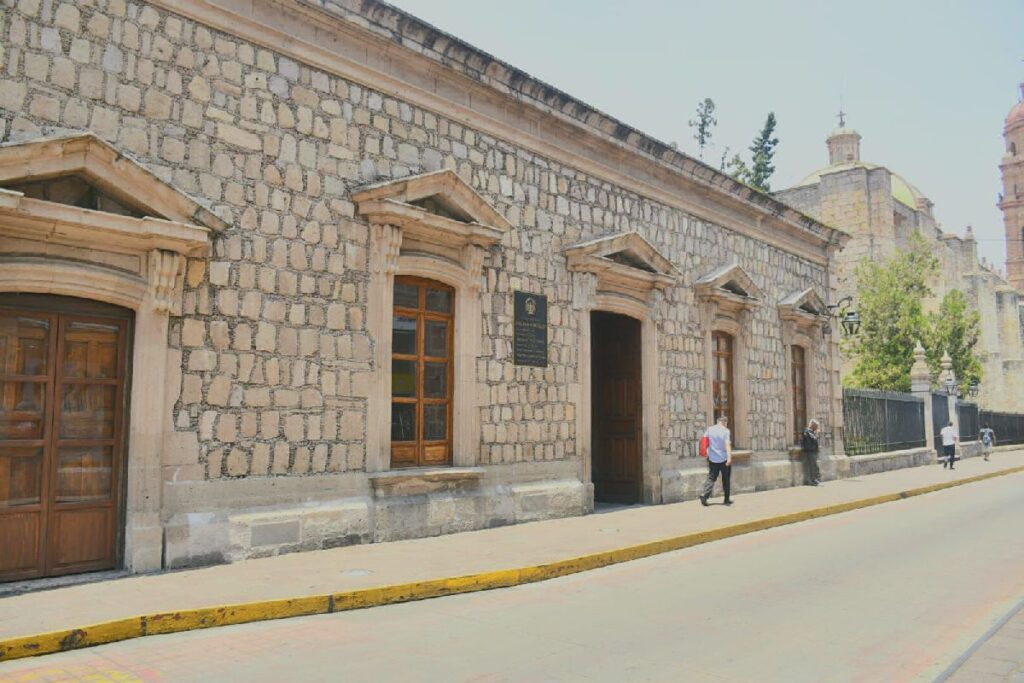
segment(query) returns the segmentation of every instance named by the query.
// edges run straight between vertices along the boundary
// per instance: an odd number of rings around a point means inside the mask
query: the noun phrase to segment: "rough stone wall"
[[[456,122],[147,5],[116,0],[59,3],[48,0],[7,0],[0,12],[0,138],[10,141],[88,129],[130,154],[164,180],[207,204],[232,227],[215,239],[211,258],[189,260],[181,316],[171,319],[170,344],[182,352],[181,389],[172,417],[176,430],[196,433],[198,449],[180,459],[207,479],[361,471],[365,468],[366,402],[371,377],[374,340],[366,333],[367,301],[368,229],[349,200],[352,189],[370,182],[452,167],[518,228],[485,261],[482,353],[477,362],[477,381],[484,384],[480,462],[486,464],[576,459],[575,405],[568,400],[567,385],[578,381],[576,326],[568,274],[557,254],[568,244],[618,231],[636,230],[672,259],[685,277],[658,305],[663,388],[659,413],[663,463],[688,455],[705,423],[700,394],[705,388],[703,333],[691,289],[694,279],[724,263],[736,260],[768,294],[755,316],[748,366],[753,448],[783,451],[789,428],[783,417],[787,381],[775,302],[810,283],[827,292],[825,269],[784,252],[660,204]],[[544,370],[511,365],[512,290],[537,291],[549,295],[550,365]],[[824,348],[818,353],[820,406],[830,404]]]

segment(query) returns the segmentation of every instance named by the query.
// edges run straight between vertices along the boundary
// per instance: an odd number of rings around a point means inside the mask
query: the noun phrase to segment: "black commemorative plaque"
[[[539,367],[547,367],[547,305],[546,296],[537,294],[514,291],[514,337],[513,350],[514,364],[519,365]]]

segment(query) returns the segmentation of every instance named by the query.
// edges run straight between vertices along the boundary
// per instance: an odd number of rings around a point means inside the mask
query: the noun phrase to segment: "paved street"
[[[0,681],[384,681],[877,681],[934,680],[1024,599],[1020,576],[1024,553],[1020,530],[1024,520],[1024,474],[1016,474],[894,503],[745,536],[539,584],[353,612],[262,623],[134,640],[77,652],[0,664]],[[1012,680],[1014,665],[1008,658],[1004,673],[987,678],[959,675],[958,681]],[[1000,641],[1014,643],[1013,623]],[[993,655],[1010,658],[1012,646]]]

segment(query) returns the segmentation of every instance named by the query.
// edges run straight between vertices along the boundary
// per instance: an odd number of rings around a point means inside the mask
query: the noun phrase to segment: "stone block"
[[[20,82],[9,80],[0,80],[0,108],[16,112],[22,110],[27,93],[27,86],[24,82]]]
[[[172,101],[169,96],[155,89],[151,88],[146,91],[144,98],[144,105],[143,112],[146,118],[151,119],[164,120],[170,118],[172,110]]]
[[[583,514],[587,511],[584,504],[585,497],[583,484],[577,480],[558,480],[516,484],[509,486],[514,512],[514,521],[520,522]]]
[[[262,149],[262,140],[258,135],[229,124],[223,123],[218,123],[218,137],[225,143],[256,151]]]
[[[272,545],[278,545],[299,542],[301,524],[298,519],[288,521],[274,522],[258,524],[253,524],[251,528],[251,546],[256,547]]]
[[[230,525],[226,513],[183,513],[174,516],[164,524],[164,567],[171,569],[224,563],[230,560],[228,554]]]

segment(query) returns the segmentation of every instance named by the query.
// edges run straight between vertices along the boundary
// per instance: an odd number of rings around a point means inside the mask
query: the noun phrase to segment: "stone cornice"
[[[442,246],[461,247],[467,244],[488,247],[500,241],[503,233],[493,228],[477,223],[466,223],[432,214],[424,209],[389,199],[363,201],[358,204],[360,214],[366,216],[371,223],[393,225],[401,228],[410,235],[423,241]]]
[[[670,147],[388,5],[371,0],[361,3],[357,13],[343,14],[318,7],[305,0],[150,0],[152,4],[283,54],[308,65],[346,78],[514,143],[639,194],[762,241],[824,266],[830,245],[843,245],[850,237]],[[443,53],[426,45],[445,43]]]

